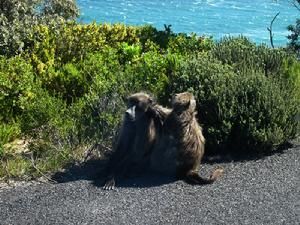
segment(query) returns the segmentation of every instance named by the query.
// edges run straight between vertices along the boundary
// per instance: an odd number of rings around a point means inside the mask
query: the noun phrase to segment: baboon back
[[[216,180],[217,176],[221,175],[223,171],[219,170],[214,171],[210,178],[204,178],[200,177],[198,173],[200,168],[200,163],[204,153],[205,140],[202,131],[201,127],[197,121],[196,116],[196,102],[193,95],[189,93],[185,92],[184,93],[176,94],[173,98],[172,102],[173,110],[167,119],[165,123],[163,128],[168,135],[173,137],[176,142],[176,174],[179,179],[184,179],[190,183],[195,184],[207,184],[211,183]]]

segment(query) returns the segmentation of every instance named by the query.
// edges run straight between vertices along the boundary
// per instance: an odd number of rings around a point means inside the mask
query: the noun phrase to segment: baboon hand
[[[112,176],[112,178],[109,178],[106,182],[103,187],[103,190],[114,190],[115,186],[115,180]]]

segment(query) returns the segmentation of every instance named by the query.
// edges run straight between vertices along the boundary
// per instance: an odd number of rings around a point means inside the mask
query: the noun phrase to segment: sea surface
[[[300,18],[300,12],[291,4],[292,0],[241,0],[237,1],[227,0],[77,0],[81,13],[79,20],[84,23],[95,21],[99,23],[123,23],[133,25],[137,25],[150,24],[161,30],[164,29],[164,24],[171,25],[174,32],[196,33],[198,35],[205,35],[212,36],[217,40],[227,35],[234,36],[242,35],[246,36],[257,43],[265,43],[269,44],[269,33],[267,29],[270,25],[273,18],[279,11],[280,13],[273,25],[274,43],[275,46],[284,46],[288,41],[286,37],[289,33],[286,28],[290,24],[295,24],[296,18]]]

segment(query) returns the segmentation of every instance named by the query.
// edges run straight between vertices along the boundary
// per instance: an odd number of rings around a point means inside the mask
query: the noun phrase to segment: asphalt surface
[[[0,225],[35,224],[114,224],[118,225],[125,224],[233,224],[241,225],[246,224],[300,224],[300,147],[289,149],[283,153],[243,162],[233,162],[209,164],[204,164],[201,173],[206,176],[217,166],[223,166],[225,170],[224,176],[214,184],[205,186],[193,186],[181,181],[176,181],[172,178],[151,174],[145,175],[141,177],[122,180],[115,191],[105,191],[101,189],[102,180],[93,180],[93,164],[84,168],[79,167],[69,171],[68,174],[60,174],[60,183],[56,184],[26,183],[17,184],[12,187],[1,187],[0,192]],[[92,175],[86,175],[89,170]]]

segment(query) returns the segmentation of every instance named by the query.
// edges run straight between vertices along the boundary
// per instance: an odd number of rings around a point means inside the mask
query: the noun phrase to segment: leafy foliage
[[[189,90],[193,92],[197,97],[200,122],[203,123],[208,149],[212,151],[229,149],[237,152],[248,151],[258,151],[269,150],[295,136],[298,126],[295,116],[299,113],[299,98],[282,82],[274,78],[268,78],[264,74],[257,72],[251,72],[235,73],[230,66],[224,65],[209,54],[199,54],[184,61],[179,68],[170,79],[169,85],[166,93],[171,94]]]
[[[0,57],[0,122],[10,122],[17,118],[16,117],[20,115],[26,107],[27,103],[31,101],[35,98],[37,90],[36,89],[36,85],[34,82],[34,76],[31,65],[29,64],[23,59],[19,57],[16,57],[8,59],[4,57]]]
[[[74,0],[61,1],[57,0],[6,0],[0,2],[0,54],[5,55],[13,55],[21,53],[23,50],[28,48],[31,44],[30,40],[29,40],[35,26],[39,24],[52,24],[52,26],[65,20],[75,19],[78,15],[79,12]]]
[[[258,71],[263,72],[266,76],[273,75],[277,76],[280,72],[284,59],[288,58],[289,56],[284,50],[280,49],[272,49],[267,47],[263,45],[257,46],[253,43],[249,41],[246,37],[241,36],[237,38],[227,37],[223,39],[215,45],[212,51],[215,57],[222,61],[224,63],[232,66],[236,72],[247,71]]]
[[[300,54],[300,37],[299,39],[300,33],[300,19],[297,19],[295,25],[290,25],[289,24],[288,29],[291,33],[292,34],[288,35],[288,39],[290,40],[289,44],[289,48],[293,51],[297,53],[298,57]]]
[[[296,53],[299,58],[300,54],[300,42],[299,38],[300,32],[300,19],[297,19],[295,25],[290,25],[286,28],[292,33],[287,36],[287,37],[290,41],[288,45],[289,49]],[[300,0],[291,0],[292,3],[299,12],[300,12]]]

